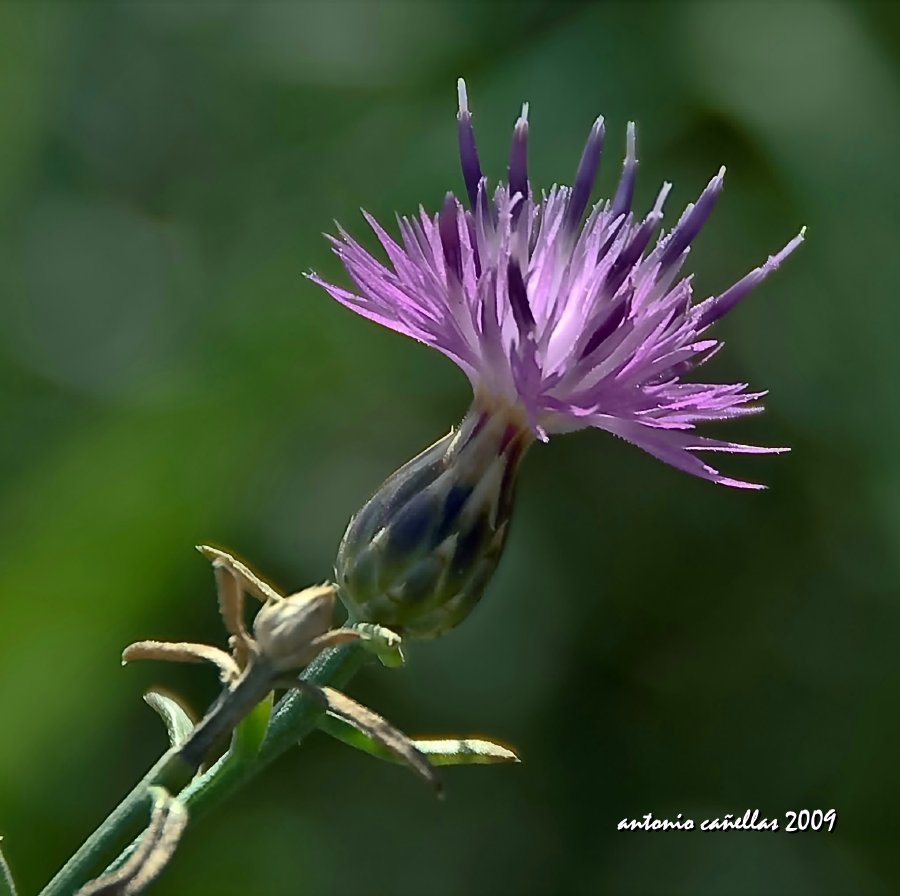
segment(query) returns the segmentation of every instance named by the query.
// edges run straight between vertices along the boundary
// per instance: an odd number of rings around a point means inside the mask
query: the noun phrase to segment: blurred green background
[[[524,467],[510,546],[486,600],[466,624],[440,642],[414,646],[404,672],[369,669],[352,691],[410,733],[489,734],[517,746],[523,766],[447,770],[444,804],[410,775],[316,735],[192,833],[154,892],[161,894],[891,894],[900,891],[900,658],[900,490],[897,337],[900,5],[827,2],[462,3],[337,1],[304,3],[0,3],[0,580],[0,834],[24,895],[39,888],[164,748],[164,731],[139,694],[162,683],[201,707],[216,694],[215,675],[201,668],[118,667],[121,646],[140,637],[221,641],[210,571],[192,545],[208,540],[233,549],[286,588],[325,579],[347,519],[384,477],[462,418],[470,392],[463,375],[439,355],[352,315],[300,276],[309,268],[346,283],[321,234],[337,219],[362,236],[361,205],[390,224],[394,212],[436,207],[447,189],[461,190],[455,147],[455,78],[466,76],[486,172],[501,177],[519,103],[530,99],[534,183],[570,182],[593,116],[607,116],[607,159],[598,194],[609,195],[619,171],[627,119],[637,120],[641,166],[637,207],[647,207],[663,179],[674,180],[669,222],[723,163],[730,168],[724,197],[690,260],[700,296],[726,287],[808,224],[808,242],[768,284],[718,327],[729,343],[708,372],[771,389],[766,415],[722,429],[733,438],[793,446],[788,457],[724,459],[728,470],[770,483],[770,492],[743,494],[690,478],[599,432],[582,432],[533,449]],[[786,809],[836,809],[834,833],[617,833],[623,816],[709,817],[750,808],[783,822]]]

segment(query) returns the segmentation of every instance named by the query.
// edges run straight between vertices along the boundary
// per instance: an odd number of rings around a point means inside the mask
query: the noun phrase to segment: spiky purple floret
[[[470,206],[467,210],[449,193],[438,215],[398,218],[401,242],[394,241],[370,215],[363,213],[389,257],[386,266],[341,229],[332,243],[358,290],[354,293],[310,275],[337,300],[366,318],[439,349],[466,373],[478,394],[521,409],[537,437],[594,426],[620,436],[680,470],[733,487],[760,488],[754,483],[728,478],[696,456],[695,452],[772,453],[787,450],[741,444],[695,435],[696,423],[758,413],[763,392],[749,392],[746,384],[694,384],[681,379],[722,347],[705,332],[767,276],[801,243],[803,230],[779,252],[721,294],[693,305],[690,277],[678,276],[692,243],[709,216],[723,186],[724,168],[712,179],[695,204],[689,205],[674,228],[651,247],[670,185],[664,184],[650,213],[638,220],[631,209],[637,165],[633,122],[628,127],[626,160],[613,201],[597,203],[583,222],[599,165],[604,135],[603,118],[598,118],[590,132],[572,188],[556,186],[536,200],[527,177],[527,105],[515,126],[506,184],[500,183],[489,198],[479,162],[464,83],[460,81],[458,122],[461,164]]]

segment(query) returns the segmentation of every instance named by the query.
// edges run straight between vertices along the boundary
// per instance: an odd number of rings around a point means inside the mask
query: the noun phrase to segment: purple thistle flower
[[[691,245],[711,212],[723,187],[724,167],[668,233],[658,232],[670,184],[664,183],[651,210],[641,220],[631,210],[637,166],[634,124],[628,124],[626,160],[614,199],[595,204],[584,221],[605,138],[602,117],[591,128],[572,187],[555,186],[538,200],[527,175],[527,104],[515,125],[506,183],[500,183],[489,198],[477,152],[464,82],[459,80],[459,147],[469,209],[449,192],[438,214],[399,219],[401,242],[395,241],[369,214],[363,212],[387,254],[389,266],[376,259],[342,229],[332,245],[358,289],[354,293],[311,275],[330,295],[360,315],[440,350],[466,372],[481,408],[502,410],[545,442],[549,434],[594,427],[615,434],[678,469],[724,485],[746,488],[764,487],[725,476],[696,456],[696,452],[776,453],[788,450],[736,443],[694,434],[698,422],[733,418],[760,411],[763,392],[749,391],[747,384],[701,384],[683,381],[685,376],[720,350],[722,343],[706,335],[711,326],[772,272],[803,240],[803,230],[780,251],[721,294],[694,304],[690,277],[678,277]]]

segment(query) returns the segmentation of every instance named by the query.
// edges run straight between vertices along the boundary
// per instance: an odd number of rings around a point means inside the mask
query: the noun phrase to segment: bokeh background
[[[390,223],[392,212],[437,207],[447,189],[461,190],[455,147],[455,78],[466,76],[486,172],[501,177],[518,104],[531,100],[531,169],[537,185],[570,181],[593,116],[606,114],[608,148],[598,196],[616,183],[628,119],[639,123],[639,207],[649,205],[662,179],[674,180],[670,222],[723,162],[730,168],[724,197],[690,260],[701,296],[722,289],[808,224],[808,241],[789,263],[719,328],[729,343],[710,373],[771,389],[766,415],[721,430],[739,438],[793,446],[788,457],[724,459],[730,470],[770,483],[765,494],[738,493],[688,477],[599,432],[560,437],[528,455],[509,548],[487,599],[465,625],[439,642],[412,647],[406,671],[367,670],[352,691],[411,733],[487,734],[518,746],[523,766],[448,770],[443,804],[409,774],[317,735],[193,831],[155,891],[160,894],[895,894],[900,886],[900,654],[900,405],[897,400],[899,5],[828,2],[460,3],[341,1],[282,3],[0,3],[0,229],[0,834],[23,893],[35,892],[164,748],[164,731],[139,695],[161,683],[201,707],[216,694],[215,676],[203,668],[118,667],[121,646],[142,637],[220,641],[210,569],[191,546],[209,540],[233,549],[286,588],[325,579],[347,519],[387,474],[462,418],[470,391],[463,375],[439,355],[351,315],[301,277],[309,268],[344,281],[321,235],[338,220],[362,236],[361,205]],[[786,809],[836,809],[834,833],[617,833],[623,816],[713,817],[750,808],[782,822]]]

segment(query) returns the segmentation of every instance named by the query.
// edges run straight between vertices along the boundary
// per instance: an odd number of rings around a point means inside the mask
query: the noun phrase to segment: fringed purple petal
[[[462,250],[458,222],[458,204],[452,193],[448,193],[439,214],[439,231],[445,264],[448,272],[455,276],[458,283],[462,283],[463,274],[462,267]]]
[[[805,235],[805,228],[778,253],[769,257],[766,263],[752,271],[719,296],[708,299],[696,307],[694,314],[698,331],[707,328],[729,311],[753,289],[757,286],[772,272],[803,242]]]
[[[614,219],[621,215],[627,215],[631,210],[635,186],[638,163],[636,156],[636,135],[634,122],[629,122],[627,126],[626,151],[626,156],[623,167],[623,171],[610,210],[610,216]]]
[[[515,125],[511,147],[508,168],[508,186],[511,195],[519,194],[524,198],[529,197],[529,186],[527,170],[528,106],[524,104],[521,114]]]
[[[482,173],[476,145],[471,115],[468,109],[465,83],[462,78],[458,80],[458,98],[459,102],[458,121],[458,135],[460,159],[464,181],[472,209],[476,208],[479,185],[482,179]]]
[[[802,240],[803,233],[723,293],[692,307],[691,277],[678,277],[691,245],[709,216],[723,187],[724,168],[712,179],[695,204],[689,205],[674,228],[651,248],[671,185],[664,183],[648,216],[638,222],[631,212],[637,168],[634,127],[628,125],[626,157],[613,201],[596,205],[583,222],[600,162],[604,133],[602,117],[595,122],[583,151],[573,188],[555,187],[538,201],[533,195],[527,172],[527,105],[516,123],[509,158],[508,185],[500,184],[490,198],[478,157],[464,83],[459,84],[459,139],[462,170],[471,209],[467,210],[449,193],[437,214],[398,219],[401,242],[392,239],[369,214],[365,216],[386,253],[389,266],[372,256],[341,228],[332,243],[358,291],[351,292],[312,276],[337,301],[364,317],[439,349],[464,370],[477,390],[521,409],[537,437],[589,427],[601,428],[631,442],[674,467],[721,484],[743,488],[761,486],[727,477],[697,457],[696,452],[771,453],[782,451],[703,437],[693,432],[696,424],[759,413],[764,392],[749,390],[746,384],[701,384],[682,381],[721,349],[721,341],[704,337],[705,331],[780,265]]]
[[[711,213],[724,185],[725,168],[723,166],[716,176],[712,179],[695,204],[688,207],[673,231],[660,246],[659,262],[663,270],[677,261],[682,254],[697,236]]]
[[[737,488],[759,490],[766,489],[765,485],[748,481],[730,478],[691,453],[698,450],[719,451],[730,453],[778,453],[784,449],[757,449],[753,446],[734,445],[730,443],[721,443],[717,448],[707,444],[701,447],[696,446],[697,438],[678,432],[664,432],[646,428],[634,422],[606,416],[596,418],[593,425],[620,437],[673,467],[719,484]]]
[[[575,232],[587,207],[599,168],[605,132],[604,118],[600,116],[596,120],[591,130],[582,155],[576,175],[570,198],[565,220],[565,230],[571,233]]]

